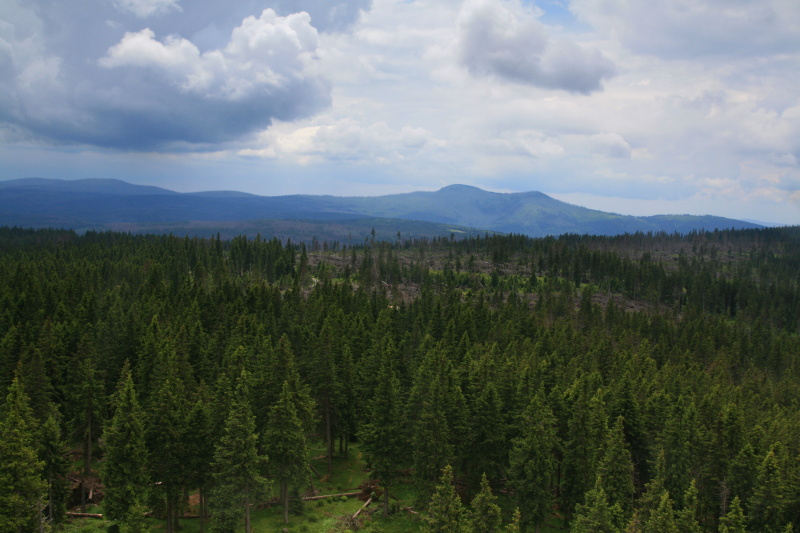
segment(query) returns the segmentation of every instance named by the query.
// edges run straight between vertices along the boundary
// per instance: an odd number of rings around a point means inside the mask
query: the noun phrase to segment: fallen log
[[[372,498],[369,498],[360,509],[356,511],[356,512],[353,516],[353,518],[357,518],[362,511],[368,506],[372,503]]]
[[[70,517],[83,518],[94,518],[101,519],[105,517],[101,514],[72,512],[68,512],[67,511],[66,516]]]
[[[305,501],[317,500],[322,499],[334,497],[342,497],[340,496],[353,497],[358,495],[362,493],[359,491],[357,492],[353,492],[334,494],[314,496],[303,497],[302,499]]]

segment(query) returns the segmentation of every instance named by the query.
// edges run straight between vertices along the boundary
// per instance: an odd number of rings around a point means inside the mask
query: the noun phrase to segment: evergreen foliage
[[[618,504],[610,505],[599,477],[595,487],[586,493],[585,504],[578,504],[575,511],[576,515],[570,531],[574,533],[617,533],[621,531],[619,525],[622,521],[622,511]]]
[[[422,530],[426,533],[465,533],[469,531],[469,519],[465,508],[454,488],[453,470],[448,464],[442,471],[441,477],[428,506],[428,513],[425,517]]]
[[[398,479],[400,470],[407,462],[407,439],[402,400],[400,393],[400,384],[394,369],[396,354],[393,344],[390,339],[384,348],[374,394],[367,408],[364,421],[359,432],[359,436],[362,443],[362,449],[375,477],[382,481],[384,488],[383,500],[385,517],[389,515],[390,489]]]
[[[265,446],[269,461],[269,470],[272,476],[278,481],[280,488],[280,497],[284,510],[284,522],[288,524],[289,504],[289,490],[291,484],[304,483],[309,471],[306,449],[306,437],[296,404],[298,397],[293,391],[288,381],[284,381],[280,396],[277,402],[271,409],[268,429],[265,435]]]
[[[212,532],[225,533],[232,532],[237,529],[240,523],[244,520],[246,533],[251,533],[250,508],[269,496],[269,486],[264,474],[267,458],[258,453],[258,436],[255,432],[255,420],[249,405],[248,394],[248,374],[244,369],[238,379],[235,394],[225,421],[224,432],[216,446],[212,466],[214,483],[211,495],[212,520],[210,524]]]
[[[521,525],[530,528],[564,514],[573,529],[642,531],[654,527],[706,533],[722,527],[784,533],[789,523],[800,524],[800,446],[797,411],[800,399],[800,228],[605,237],[571,235],[541,239],[492,235],[464,239],[434,238],[299,245],[274,239],[208,239],[0,228],[0,382],[10,393],[0,408],[3,531],[27,530],[61,520],[66,476],[93,484],[99,470],[105,489],[102,513],[125,529],[143,529],[145,512],[174,520],[184,509],[184,493],[210,494],[234,441],[246,444],[248,457],[270,458],[249,473],[272,477],[280,487],[281,503],[309,489],[308,442],[322,443],[334,474],[349,442],[357,440],[372,470],[391,494],[407,483],[423,514],[449,464],[464,496],[484,506],[482,473],[495,492],[519,500]],[[240,528],[248,507],[239,487],[208,499],[223,514],[236,514],[223,528]],[[83,468],[65,464],[65,446],[81,457]],[[21,492],[8,492],[15,482],[27,485]],[[237,440],[225,436],[237,427]]]
[[[517,502],[521,511],[523,524],[531,524],[537,528],[550,513],[554,502],[553,477],[556,470],[556,449],[557,445],[556,420],[541,391],[534,395],[520,419],[521,435],[514,439],[509,461],[509,479],[515,490]]]
[[[48,488],[42,474],[45,465],[39,460],[35,420],[28,396],[24,392],[19,378],[15,376],[9,388],[0,423],[0,489],[0,530],[12,532],[36,531],[43,520],[42,514]]]
[[[746,533],[746,519],[738,496],[737,495],[730,504],[728,511],[720,520],[720,524],[718,530],[719,533]]]
[[[473,533],[494,533],[499,531],[502,521],[500,508],[496,502],[497,498],[493,494],[485,473],[481,478],[480,492],[473,499],[470,505],[470,520]]]
[[[127,363],[122,370],[117,389],[112,399],[113,414],[103,433],[105,460],[102,473],[102,479],[105,486],[105,496],[103,507],[108,518],[125,527],[129,527],[133,531],[139,531],[145,503],[149,495],[148,456],[145,440],[145,413],[139,404],[130,369]]]

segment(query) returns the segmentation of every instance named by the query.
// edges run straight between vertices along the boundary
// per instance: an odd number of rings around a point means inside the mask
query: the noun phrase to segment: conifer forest
[[[0,532],[88,531],[332,531],[698,533],[800,533],[800,226],[769,229],[596,237],[573,235],[536,239],[515,235],[413,239],[351,243],[208,238],[0,228]],[[357,465],[350,478],[341,475],[346,465]]]

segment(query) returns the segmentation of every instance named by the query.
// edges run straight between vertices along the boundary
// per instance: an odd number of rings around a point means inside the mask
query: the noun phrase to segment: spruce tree
[[[505,529],[505,533],[520,533],[521,529],[521,513],[519,508],[515,508],[511,521],[507,524]]]
[[[200,532],[202,533],[205,528],[207,489],[211,481],[213,471],[207,466],[213,463],[215,440],[212,434],[212,417],[209,411],[208,400],[205,396],[205,387],[201,385],[198,397],[188,416],[184,429],[185,433],[183,440],[186,445],[186,452],[188,460],[187,466],[188,474],[187,483],[189,487],[198,489],[199,501],[199,518]]]
[[[92,474],[94,456],[93,448],[101,432],[102,414],[105,407],[105,386],[101,373],[97,367],[97,358],[96,347],[87,334],[83,336],[76,350],[69,368],[72,374],[70,382],[66,388],[66,400],[68,425],[71,429],[72,437],[80,439],[83,465],[81,480],[81,509],[85,513],[87,490],[85,485]]]
[[[739,497],[736,496],[728,507],[728,511],[724,516],[720,518],[718,533],[746,533],[746,518],[743,511]]]
[[[480,491],[473,499],[470,505],[470,518],[471,528],[473,533],[494,533],[499,531],[502,520],[500,507],[496,503],[497,498],[492,492],[485,474],[483,474],[481,480]]]
[[[69,448],[67,443],[62,436],[61,427],[55,413],[51,414],[41,426],[41,440],[40,453],[44,464],[43,471],[43,477],[47,485],[47,505],[48,521],[52,523],[60,523],[65,517],[67,499],[70,491],[68,475],[70,464],[68,456]]]
[[[448,465],[442,470],[442,475],[428,506],[428,514],[423,519],[422,531],[426,533],[466,533],[469,529],[469,524],[465,508],[459,497],[455,492],[452,468]]]
[[[654,476],[647,485],[644,492],[637,502],[637,507],[635,519],[638,523],[646,523],[649,518],[650,514],[656,510],[660,504],[662,494],[666,492],[665,483],[666,474],[665,453],[660,450],[653,468]]]
[[[602,478],[603,486],[611,506],[618,505],[623,512],[626,518],[632,513],[632,508],[634,492],[633,467],[631,455],[624,437],[624,421],[620,415],[609,430],[605,442],[603,456],[599,464],[598,475]]]
[[[515,490],[516,498],[522,513],[523,524],[533,524],[537,532],[541,524],[551,511],[554,497],[551,486],[556,466],[555,452],[557,444],[556,420],[541,390],[531,400],[521,418],[522,434],[514,440],[510,454],[509,473],[509,480]]]
[[[384,515],[388,517],[390,490],[398,478],[398,470],[403,467],[407,459],[407,435],[400,392],[400,384],[394,369],[394,359],[397,355],[390,339],[385,347],[376,381],[375,395],[369,403],[365,415],[365,420],[359,432],[363,452],[372,469],[373,474],[384,484]]]
[[[561,494],[561,507],[568,517],[572,515],[577,504],[583,502],[585,494],[593,488],[597,478],[597,471],[603,451],[602,445],[607,431],[607,414],[601,391],[596,391],[591,397],[591,387],[600,377],[597,373],[574,380],[570,393],[576,397],[572,400],[571,413],[567,426],[562,463],[563,479]]]
[[[291,483],[304,483],[309,469],[307,455],[306,437],[303,424],[298,414],[298,410],[295,403],[298,397],[292,390],[289,381],[283,383],[282,390],[277,403],[271,409],[265,437],[265,446],[269,460],[269,471],[278,482],[280,487],[280,497],[284,510],[284,523],[288,523],[289,505],[289,488]]]
[[[147,474],[148,458],[145,440],[145,415],[139,404],[130,369],[126,361],[121,374],[117,389],[112,399],[113,416],[104,429],[103,440],[105,456],[105,463],[102,470],[102,480],[106,488],[103,503],[104,512],[109,519],[134,531],[141,527],[141,517],[144,505],[148,498],[149,479]]]
[[[695,481],[693,480],[684,495],[684,508],[678,511],[676,518],[678,529],[681,533],[701,533],[701,529],[697,520],[698,502],[698,493]]]
[[[30,406],[30,400],[23,390],[19,377],[13,377],[0,420],[0,490],[0,530],[20,533],[36,530],[43,522],[42,511],[48,485],[42,477],[44,465],[37,455],[37,442],[36,421]]]
[[[407,404],[407,417],[411,423],[412,431],[412,461],[414,469],[415,483],[418,491],[417,502],[421,507],[429,502],[440,473],[445,466],[454,464],[462,456],[458,452],[465,442],[466,424],[466,406],[464,397],[454,371],[443,348],[439,347],[427,351],[421,366],[417,371],[414,385]]]
[[[185,426],[187,414],[186,397],[187,393],[183,381],[178,374],[178,364],[174,353],[162,354],[158,365],[160,380],[154,380],[153,385],[155,389],[150,396],[147,438],[151,458],[150,465],[156,493],[165,504],[166,526],[167,533],[172,533],[177,523],[179,499],[187,478],[186,465],[188,460],[185,439]]]
[[[756,485],[753,493],[750,498],[748,516],[750,525],[753,529],[767,533],[780,533],[787,522],[787,511],[790,478],[786,471],[786,449],[781,443],[775,443],[767,453],[759,466]]]
[[[672,501],[667,491],[663,491],[660,500],[659,505],[655,510],[651,512],[648,518],[642,525],[642,533],[680,533],[675,519],[675,515]]]
[[[585,503],[576,505],[575,514],[570,531],[574,533],[620,533],[619,525],[622,519],[622,512],[618,504],[610,505],[599,477],[593,489],[587,492],[585,498]]]
[[[255,431],[255,420],[249,403],[247,385],[249,377],[246,371],[242,369],[225,423],[223,433],[216,447],[212,465],[214,484],[211,495],[212,518],[210,525],[212,531],[222,533],[232,532],[244,520],[246,533],[251,531],[250,508],[269,494],[269,486],[263,474],[268,459],[258,453],[258,436]]]
[[[509,443],[504,418],[504,410],[500,396],[494,383],[488,382],[473,400],[471,411],[471,430],[470,438],[471,446],[467,455],[464,469],[468,476],[471,485],[477,482],[476,476],[480,471],[483,475],[487,475],[493,480],[499,480],[503,476],[509,451]]]
[[[322,421],[323,432],[326,445],[327,475],[332,474],[334,449],[334,428],[336,424],[337,412],[336,407],[340,400],[341,386],[338,381],[337,363],[341,357],[336,337],[341,330],[341,324],[329,315],[325,320],[312,352],[310,372],[311,376],[311,389],[315,394]]]

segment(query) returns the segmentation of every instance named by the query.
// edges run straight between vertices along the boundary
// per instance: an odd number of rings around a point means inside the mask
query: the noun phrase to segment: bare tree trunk
[[[88,415],[87,426],[85,433],[85,437],[83,445],[83,455],[84,465],[83,474],[81,482],[81,512],[85,513],[87,504],[86,495],[86,486],[87,480],[91,474],[92,448],[92,424],[93,418],[91,410]]]
[[[388,517],[390,513],[389,494],[389,486],[385,485],[384,489],[383,500],[383,514],[384,518]]]
[[[202,485],[199,489],[199,510],[200,520],[199,529],[200,533],[204,533],[205,527],[205,516],[206,512],[205,505],[205,496],[204,491]]]
[[[288,484],[287,480],[283,479],[281,481],[281,496],[283,501],[284,513],[284,524],[288,524],[289,520],[288,515],[289,503]]]
[[[44,503],[40,497],[37,501],[38,528],[38,533],[45,533],[45,521],[42,510],[43,512]]]
[[[245,529],[246,533],[251,533],[251,526],[250,507],[249,494],[248,496],[245,505]]]
[[[54,522],[53,521],[53,476],[52,471],[48,477],[48,518],[50,523]]]
[[[331,420],[330,411],[331,411],[329,402],[327,403],[325,412],[326,418],[326,433],[327,455],[327,471],[328,475],[332,475],[332,459],[334,448],[334,444],[331,429]]]
[[[173,533],[173,518],[174,508],[173,497],[168,488],[167,490],[166,503],[166,529],[167,533]]]

